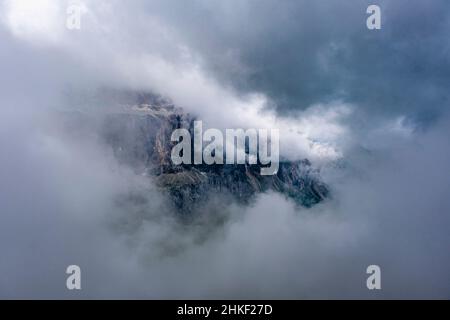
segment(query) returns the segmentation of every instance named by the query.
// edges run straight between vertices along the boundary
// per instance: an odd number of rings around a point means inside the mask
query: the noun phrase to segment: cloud
[[[226,225],[202,224],[179,224],[169,213],[162,211],[164,203],[159,193],[141,178],[117,164],[101,145],[61,135],[49,136],[35,131],[30,141],[28,132],[22,132],[14,144],[2,141],[3,150],[15,158],[1,157],[2,187],[1,245],[4,256],[1,266],[2,297],[25,297],[202,298],[350,298],[391,298],[448,297],[448,269],[450,262],[447,251],[450,202],[445,195],[450,181],[441,171],[449,161],[450,151],[445,143],[450,121],[446,119],[435,129],[412,142],[387,144],[395,153],[376,150],[378,162],[372,156],[352,163],[353,167],[371,168],[356,176],[353,168],[324,171],[324,176],[333,187],[333,198],[311,209],[299,209],[278,194],[264,194],[249,208],[230,204]],[[79,293],[71,293],[64,288],[65,265],[78,263],[83,269],[83,290]],[[365,268],[371,264],[381,265],[383,291],[375,293],[365,288]],[[114,199],[130,192],[142,195],[146,201],[130,206],[119,206]],[[210,233],[202,240],[201,233],[212,226]],[[440,153],[439,159],[428,155]]]
[[[5,12],[4,22],[15,36],[26,39],[30,41],[44,40],[52,43],[59,40],[63,29],[58,27],[64,20],[64,16],[60,6],[53,1],[41,0],[35,1],[31,3],[19,0],[20,1],[7,1],[2,5]]]
[[[0,263],[0,297],[52,297],[249,298],[346,298],[449,297],[448,214],[448,135],[448,11],[446,2],[380,1],[383,17],[382,30],[376,34],[365,29],[365,2],[327,2],[287,1],[282,5],[274,1],[195,1],[188,8],[177,1],[129,1],[81,1],[86,9],[79,32],[65,29],[65,2],[25,1],[2,1],[0,36],[1,97],[0,153],[0,248],[4,257]],[[82,109],[92,111],[109,107],[107,102],[93,98],[101,87],[117,89],[151,91],[169,96],[176,104],[197,115],[210,127],[230,127],[281,128],[283,155],[291,159],[307,157],[322,168],[322,177],[332,189],[332,198],[310,209],[299,209],[283,197],[265,193],[249,208],[232,204],[218,211],[227,219],[206,214],[190,224],[181,224],[167,209],[165,197],[147,179],[118,164],[110,152],[90,131],[74,128],[68,133],[49,110]],[[76,294],[65,289],[65,268],[72,263],[82,266],[83,290]],[[365,288],[365,268],[370,264],[381,265],[383,291],[374,293]]]
[[[85,2],[87,14],[82,19],[82,29],[78,31],[67,31],[60,17],[64,17],[64,1],[58,4],[43,2],[39,10],[23,10],[24,3],[12,1],[6,7],[6,26],[18,38],[32,43],[49,40],[48,45],[36,53],[29,47],[21,54],[38,55],[32,59],[42,59],[47,66],[45,70],[35,71],[40,74],[49,72],[49,87],[57,86],[56,94],[61,95],[69,89],[75,90],[74,95],[84,95],[86,90],[107,86],[137,90],[150,90],[170,97],[176,104],[197,115],[209,126],[222,129],[235,127],[276,128],[281,129],[282,145],[282,155],[288,158],[308,158],[326,161],[338,158],[342,153],[335,141],[341,139],[346,129],[339,122],[336,116],[329,116],[339,110],[340,118],[346,114],[349,107],[337,101],[329,102],[330,110],[313,116],[316,105],[306,112],[302,120],[278,116],[275,111],[268,109],[270,102],[265,93],[254,91],[242,95],[231,87],[222,85],[204,66],[201,55],[187,43],[183,42],[178,30],[163,19],[139,12],[140,6],[132,6],[126,9],[139,21],[145,18],[146,23],[136,25],[118,15],[122,10],[110,4]],[[57,104],[70,104],[59,97]],[[22,63],[21,58],[7,57],[17,60],[16,63]],[[146,41],[137,41],[138,34]],[[32,85],[36,82],[25,79]],[[45,79],[39,79],[40,83],[45,83]],[[27,12],[32,16],[32,20],[27,16]]]

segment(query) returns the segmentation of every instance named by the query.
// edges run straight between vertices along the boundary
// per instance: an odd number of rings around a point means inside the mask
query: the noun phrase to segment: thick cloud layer
[[[348,298],[449,297],[450,257],[448,253],[450,223],[448,193],[450,181],[448,174],[450,121],[446,86],[449,76],[448,3],[444,1],[377,1],[382,9],[382,30],[370,32],[365,26],[367,4],[363,1],[220,1],[194,1],[189,7],[178,1],[84,1],[81,30],[72,31],[65,29],[66,3],[42,0],[32,2],[15,0],[0,2],[0,118],[0,251],[0,297],[17,297],[228,298]],[[232,204],[225,208],[218,208],[186,225],[168,212],[165,196],[154,188],[151,181],[118,164],[109,149],[88,132],[80,130],[66,131],[52,115],[52,110],[108,111],[109,104],[92,98],[101,87],[159,92],[215,127],[280,127],[283,155],[292,158],[309,157],[320,169],[331,190],[332,198],[311,209],[300,209],[278,195],[264,194],[248,208]],[[65,288],[65,268],[72,263],[82,267],[82,291],[73,293]],[[367,291],[365,269],[372,263],[382,268],[382,291]],[[134,202],[121,201],[129,197],[140,198]]]

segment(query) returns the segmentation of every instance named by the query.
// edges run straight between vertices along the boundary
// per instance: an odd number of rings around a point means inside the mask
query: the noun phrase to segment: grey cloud
[[[276,1],[252,1],[243,3],[239,1],[197,1],[193,6],[186,8],[171,2],[156,3],[155,7],[161,12],[167,23],[172,23],[190,44],[203,55],[205,62],[218,77],[243,91],[252,90],[264,92],[274,99],[279,111],[304,109],[313,104],[340,99],[357,105],[372,115],[406,114],[416,120],[427,122],[435,117],[448,102],[446,86],[448,82],[449,66],[448,53],[449,43],[447,35],[449,30],[448,2],[442,1],[376,1],[382,9],[382,30],[370,32],[366,27],[366,8],[374,1],[287,1],[282,4]]]
[[[449,161],[450,152],[444,138],[448,133],[448,119],[413,143],[390,144],[375,152],[381,156],[375,163],[372,157],[353,162],[353,166],[370,169],[357,176],[352,169],[323,172],[334,189],[332,199],[311,209],[299,210],[284,198],[271,194],[264,195],[249,208],[230,205],[228,222],[200,242],[194,239],[201,230],[194,225],[179,225],[168,216],[161,216],[158,207],[160,195],[150,187],[144,188],[149,199],[144,216],[140,217],[130,209],[117,208],[113,199],[118,194],[141,188],[139,178],[120,170],[99,145],[53,137],[44,145],[28,144],[26,151],[9,144],[8,153],[17,155],[10,163],[2,156],[2,175],[10,183],[2,185],[1,245],[4,258],[1,265],[2,296],[6,297],[125,298],[249,298],[448,298],[448,270],[450,263],[447,247],[450,240],[448,233],[450,203],[446,196],[450,179],[441,172]],[[65,266],[77,262],[83,269],[83,290],[79,293],[70,293],[64,288]],[[374,293],[365,288],[365,267],[376,263],[382,267],[382,291]],[[387,153],[385,148],[392,148],[393,153]],[[429,155],[440,153],[438,158]],[[128,228],[130,222],[137,226]],[[183,250],[173,252],[178,247]]]
[[[367,1],[193,1],[189,7],[178,1],[115,1],[100,5],[88,1],[104,29],[87,18],[86,33],[64,34],[62,43],[47,43],[36,34],[33,43],[12,34],[6,25],[0,26],[0,116],[0,252],[0,297],[117,298],[353,298],[449,298],[449,182],[448,113],[448,3],[444,1],[378,1],[383,11],[383,30],[371,33],[365,27]],[[225,220],[205,216],[192,224],[181,224],[165,211],[164,198],[149,182],[116,162],[109,149],[86,132],[60,130],[61,124],[49,115],[48,109],[96,108],[93,98],[98,87],[166,91],[191,106],[203,102],[197,113],[223,115],[223,106],[213,103],[224,92],[239,96],[258,91],[270,97],[280,115],[293,114],[319,102],[326,106],[312,115],[319,118],[329,102],[349,103],[357,110],[343,123],[353,143],[345,146],[345,159],[322,167],[322,175],[333,191],[331,199],[311,209],[299,210],[284,198],[270,194],[263,195],[250,207],[231,206],[222,209]],[[75,293],[65,290],[65,266],[75,263],[83,268],[83,291]],[[372,263],[382,267],[383,291],[374,293],[365,289],[365,268]],[[177,82],[193,65],[214,87],[200,87],[196,81]],[[140,196],[137,206],[121,206],[116,199],[131,194]],[[145,68],[139,59],[148,54],[164,58]]]

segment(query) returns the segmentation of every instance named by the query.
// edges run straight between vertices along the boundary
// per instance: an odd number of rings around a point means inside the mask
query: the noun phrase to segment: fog
[[[13,1],[0,2],[0,177],[0,298],[449,298],[450,178],[447,167],[450,160],[448,98],[448,5],[442,1],[424,2],[415,1],[379,2],[383,10],[383,27],[376,35],[365,28],[365,4],[357,3],[292,1],[282,5],[271,1],[195,1],[188,9],[176,1],[128,1],[80,1],[84,9],[80,31],[65,29],[66,2],[42,1]],[[264,193],[248,206],[231,202],[224,207],[212,202],[205,213],[187,224],[170,211],[167,196],[157,189],[150,178],[139,175],[115,159],[112,150],[90,131],[67,130],[53,114],[62,110],[108,111],[108,104],[92,98],[100,88],[158,92],[215,128],[281,128],[281,155],[293,160],[309,158],[329,187],[331,197],[311,208],[300,208],[280,194]],[[70,263],[82,267],[82,291],[67,291],[65,269]],[[382,290],[368,290],[366,268],[373,263],[382,269]],[[128,203],[126,197],[139,197],[140,201]]]

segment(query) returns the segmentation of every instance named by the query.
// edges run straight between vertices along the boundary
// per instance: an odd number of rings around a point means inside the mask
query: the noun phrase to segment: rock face
[[[194,118],[164,100],[153,100],[148,103],[143,103],[133,106],[124,107],[119,111],[107,115],[102,124],[101,135],[107,144],[111,146],[116,157],[122,162],[132,167],[137,171],[154,178],[159,188],[168,195],[177,211],[184,213],[192,212],[201,204],[218,195],[224,196],[243,204],[249,203],[257,194],[271,190],[279,192],[295,201],[298,205],[309,207],[323,200],[328,194],[328,190],[325,184],[321,182],[318,171],[313,169],[308,159],[293,162],[281,161],[277,174],[272,176],[261,176],[259,165],[174,165],[171,161],[170,155],[174,143],[169,140],[173,130],[179,128],[186,128],[192,132]]]

